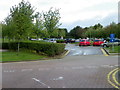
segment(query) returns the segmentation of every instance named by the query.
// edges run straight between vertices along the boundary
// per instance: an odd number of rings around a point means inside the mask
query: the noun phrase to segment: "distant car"
[[[116,40],[113,42],[106,42],[101,44],[101,46],[105,47],[109,47],[113,45],[116,46],[120,46],[120,40]]]
[[[103,42],[104,44],[104,41],[97,39],[99,40],[94,40],[93,45],[94,46],[100,46]]]
[[[74,43],[75,41],[75,39],[67,38],[65,41],[65,43]]]
[[[80,40],[79,46],[90,46],[90,44],[89,40],[85,39],[81,39],[83,40]]]
[[[50,39],[47,41],[54,43],[56,43],[56,39],[52,38],[54,39]]]

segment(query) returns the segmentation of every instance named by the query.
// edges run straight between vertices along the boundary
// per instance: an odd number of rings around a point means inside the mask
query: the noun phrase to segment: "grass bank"
[[[120,46],[115,46],[113,47],[106,47],[105,49],[109,51],[109,53],[120,53]]]
[[[8,51],[6,52],[2,52],[2,61],[0,62],[5,62],[18,61],[27,61],[36,60],[40,60],[48,57],[44,55],[40,55],[32,52],[26,52],[22,51],[18,52],[12,51]]]

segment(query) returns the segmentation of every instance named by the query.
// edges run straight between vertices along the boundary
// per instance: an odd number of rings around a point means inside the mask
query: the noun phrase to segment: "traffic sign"
[[[115,34],[110,34],[110,38],[115,38]]]
[[[114,42],[115,38],[115,34],[110,34],[110,42]]]

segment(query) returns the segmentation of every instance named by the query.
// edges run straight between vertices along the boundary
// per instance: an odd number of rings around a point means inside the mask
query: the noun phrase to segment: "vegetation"
[[[69,37],[76,38],[88,38],[86,37],[91,38],[106,38],[106,40],[109,36],[110,38],[110,34],[114,33],[116,38],[120,38],[120,24],[111,23],[111,24],[105,27],[104,28],[101,24],[97,23],[99,24],[96,24],[93,26],[83,28],[79,26],[77,26],[71,30],[68,34]]]
[[[105,49],[109,50],[109,53],[120,53],[120,46],[115,46],[113,47],[106,47]]]
[[[65,43],[65,40],[56,40],[57,43]]]
[[[9,51],[5,52],[2,52],[2,62],[6,62],[9,61],[7,62],[12,61],[26,61],[30,60],[28,61],[33,60],[38,60],[43,59],[48,57],[44,55],[42,55],[36,54],[32,52],[28,51],[30,52],[26,51],[25,53],[25,51],[21,51],[17,53],[14,51]]]
[[[27,41],[28,42],[24,41],[25,42],[19,42],[20,44],[19,48],[20,46],[20,49],[24,49],[23,48],[28,50],[32,50],[37,51],[35,52],[39,54],[40,53],[44,53],[45,55],[52,56],[58,55],[64,52],[65,44],[52,43],[46,42],[39,42],[35,41],[37,42]],[[3,44],[2,47],[4,49],[17,50],[17,44],[18,42],[12,42],[8,43],[1,43]]]
[[[41,12],[43,13],[36,12],[35,14],[35,11],[31,4],[28,2],[26,2],[23,0],[17,5],[11,7],[13,8],[10,8],[10,13],[5,19],[3,22],[1,22],[0,26],[2,26],[2,35],[3,41],[4,43],[4,38],[8,38],[10,42],[12,40],[20,41],[25,40],[32,37],[38,38],[42,38],[57,37],[57,38],[60,37],[65,37],[66,35],[66,31],[65,29],[61,29],[58,27],[62,24],[60,23],[59,22],[60,18],[61,18],[60,16],[59,9],[57,9],[53,10],[53,8],[49,8],[51,9],[47,12]],[[1,27],[0,29],[1,31]]]

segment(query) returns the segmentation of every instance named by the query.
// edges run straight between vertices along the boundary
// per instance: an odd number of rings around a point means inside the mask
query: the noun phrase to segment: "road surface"
[[[74,55],[73,52],[69,54],[65,57],[61,59],[45,60],[39,61],[21,62],[7,63],[3,63],[2,68],[2,80],[3,78],[2,87],[5,88],[114,88],[108,81],[107,77],[109,72],[114,69],[118,67],[118,57],[116,56],[104,56],[101,52],[99,47],[94,47],[96,48],[91,47],[84,47],[86,50],[82,49],[89,52],[90,48],[92,48],[92,51],[99,52],[100,54],[87,55],[88,53],[85,55],[81,55],[81,54]],[[76,46],[77,50],[81,48]],[[89,50],[88,51],[87,48],[89,48]]]

